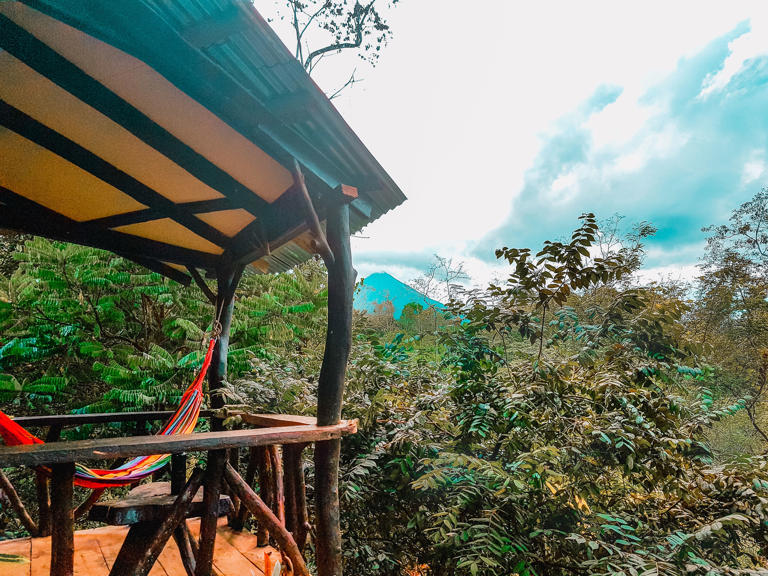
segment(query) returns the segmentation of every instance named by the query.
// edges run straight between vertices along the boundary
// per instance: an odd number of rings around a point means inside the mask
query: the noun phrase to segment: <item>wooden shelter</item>
[[[345,371],[351,340],[351,308],[355,275],[351,260],[349,235],[403,202],[404,196],[248,0],[135,0],[129,1],[27,0],[0,2],[0,227],[109,250],[183,284],[198,283],[220,313],[221,332],[209,374],[209,388],[215,390],[226,376],[228,339],[236,287],[246,265],[265,273],[286,270],[318,252],[327,264],[329,309],[325,352],[319,381],[317,419],[243,414],[247,429],[225,431],[219,416],[220,400],[212,396],[211,432],[189,435],[55,442],[62,427],[96,422],[161,420],[167,413],[75,415],[24,419],[24,425],[49,427],[49,444],[0,448],[0,466],[46,467],[51,473],[37,475],[41,518],[31,522],[38,535],[50,534],[50,574],[74,574],[73,482],[74,460],[119,458],[158,453],[174,454],[170,493],[150,495],[165,500],[154,508],[136,505],[132,516],[99,507],[103,520],[122,518],[131,525],[111,574],[147,574],[172,534],[188,574],[211,574],[224,485],[241,518],[249,510],[259,519],[259,544],[264,544],[267,529],[296,574],[306,573],[300,553],[308,531],[301,456],[305,445],[315,442],[316,565],[320,576],[342,575],[337,466],[342,434],[354,432],[354,424],[340,420]],[[207,468],[185,478],[184,452],[207,451]],[[247,448],[251,458],[245,479],[227,462]],[[199,539],[190,535],[184,517],[200,515]],[[258,472],[261,477],[262,500],[249,487]],[[217,291],[209,290],[202,277],[216,278]],[[194,503],[200,484],[205,497]]]

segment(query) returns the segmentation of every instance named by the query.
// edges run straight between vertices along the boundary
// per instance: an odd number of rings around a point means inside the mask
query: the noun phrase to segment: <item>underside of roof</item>
[[[189,280],[184,269],[214,270],[223,264],[252,262],[263,272],[283,271],[309,257],[313,248],[307,213],[311,205],[322,220],[328,202],[351,201],[351,227],[354,232],[401,203],[406,198],[250,3],[242,0],[132,0],[128,2],[83,2],[79,0],[26,0],[22,2],[0,2],[0,227],[108,249],[181,281]],[[301,166],[311,199],[308,203],[297,182],[295,161]]]

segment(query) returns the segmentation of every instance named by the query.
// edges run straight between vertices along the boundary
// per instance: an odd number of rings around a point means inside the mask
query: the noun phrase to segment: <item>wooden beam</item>
[[[182,272],[162,262],[148,258],[144,258],[137,256],[132,256],[124,254],[116,253],[117,255],[132,261],[144,267],[153,272],[155,272],[175,281],[184,286],[189,286],[191,283],[191,278]]]
[[[150,208],[86,221],[89,224],[107,228],[112,228],[149,221],[164,217],[158,210]],[[227,197],[208,200],[197,201],[173,204],[173,212],[193,215],[232,209],[241,207],[234,203]]]
[[[306,425],[317,425],[317,418],[310,416],[279,414],[253,414],[235,411],[228,411],[227,415],[239,417],[243,422],[252,426],[265,427],[276,427]]]
[[[313,235],[312,243],[315,252],[321,255],[324,261],[332,263],[334,259],[334,255],[327,241],[318,216],[308,191],[303,173],[298,160],[294,159],[294,166],[293,171],[294,185],[298,188],[301,193],[299,197],[303,200],[306,222]]]
[[[106,116],[173,161],[205,184],[238,202],[245,209],[258,216],[267,203],[231,176],[127,102],[8,18],[0,14],[0,48],[4,49],[45,77]]]
[[[74,576],[74,521],[73,498],[73,485],[75,466],[73,462],[57,463],[51,467],[51,507],[53,531],[52,529],[50,576]]]
[[[167,420],[174,415],[174,411],[146,411],[142,412],[126,412],[104,413],[51,415],[39,416],[25,416],[13,418],[15,422],[26,428],[38,426],[43,427],[49,426],[64,427],[75,427],[90,424],[126,422],[141,422]],[[209,410],[201,410],[200,417],[209,417],[213,412]],[[55,441],[47,439],[46,442]]]
[[[273,444],[312,443],[337,438],[345,434],[356,433],[357,421],[343,421],[331,426],[288,426],[280,428],[249,429],[232,431],[204,432],[181,435],[158,435],[71,441],[48,444],[9,446],[0,446],[0,461],[5,466],[37,466],[93,459],[99,460],[157,454],[186,452],[268,445]]]
[[[208,270],[215,269],[220,260],[218,255],[163,243],[116,231],[93,227],[87,224],[77,222],[26,198],[6,188],[0,186],[0,198],[7,205],[0,213],[0,226],[61,241],[70,242],[111,251],[127,258],[156,258],[160,260],[194,266]]]
[[[112,165],[78,144],[0,99],[0,124],[16,133],[63,158],[84,171],[103,181],[137,201],[148,206],[157,213],[159,218],[168,217],[198,235],[223,248],[229,246],[230,238],[208,224],[191,214],[179,209],[177,205],[148,186]]]
[[[217,296],[209,287],[205,281],[199,273],[195,267],[192,266],[188,268],[191,276],[194,280],[196,284],[200,289],[211,304],[216,305]]]
[[[309,576],[309,572],[300,551],[293,538],[272,511],[244,481],[234,469],[227,464],[224,471],[224,476],[229,485],[238,495],[243,503],[257,519],[259,523],[267,527],[280,548],[284,552],[291,562],[294,576]]]

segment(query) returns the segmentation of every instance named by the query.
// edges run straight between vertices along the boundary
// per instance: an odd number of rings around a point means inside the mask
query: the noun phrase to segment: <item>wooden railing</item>
[[[229,525],[240,530],[250,513],[256,518],[260,545],[266,545],[271,537],[288,559],[294,573],[301,576],[308,575],[302,553],[309,529],[302,459],[302,452],[308,444],[336,439],[356,431],[356,421],[343,421],[333,426],[317,426],[314,417],[241,413],[234,413],[243,424],[254,428],[168,436],[160,435],[66,441],[32,445],[0,446],[0,467],[27,466],[37,471],[40,518],[35,524],[7,479],[0,473],[0,487],[34,536],[51,534],[51,574],[57,576],[72,575],[75,510],[86,511],[101,494],[98,490],[77,509],[73,506],[74,461],[110,460],[155,454],[172,454],[171,479],[172,491],[177,497],[166,519],[142,533],[140,542],[131,544],[137,551],[122,553],[112,570],[113,575],[146,574],[171,535],[177,535],[191,501],[200,485],[204,487],[204,513],[201,520],[200,542],[190,542],[184,564],[189,574],[199,575],[210,573],[212,554],[219,494],[222,488],[230,493],[234,504]],[[145,423],[168,418],[171,412],[142,412],[134,413],[25,417],[16,420],[26,427],[49,427],[48,437],[55,441],[64,427],[113,422]],[[196,471],[187,479],[184,453],[207,452],[206,472]],[[239,472],[240,448],[248,450],[248,461],[244,479]],[[257,477],[260,495],[251,488]],[[123,548],[129,547],[130,531]]]

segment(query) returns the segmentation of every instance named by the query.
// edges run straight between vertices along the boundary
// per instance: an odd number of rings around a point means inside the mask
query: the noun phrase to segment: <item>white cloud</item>
[[[367,228],[363,237],[352,241],[357,261],[363,263],[373,253],[466,255],[470,245],[507,220],[524,185],[526,175],[541,147],[540,135],[551,132],[558,119],[574,110],[601,85],[610,84],[624,88],[617,101],[583,122],[593,141],[593,154],[604,154],[615,161],[598,170],[641,171],[648,161],[685,142],[664,131],[658,140],[640,140],[645,126],[661,113],[639,100],[648,88],[674,71],[680,59],[698,53],[710,40],[733,29],[739,22],[752,17],[751,44],[734,42],[734,66],[759,50],[768,10],[761,0],[719,2],[651,0],[637,4],[609,1],[522,3],[505,0],[409,0],[398,4],[390,18],[394,36],[375,69],[358,69],[363,81],[334,101],[346,119],[409,198],[406,203]],[[573,167],[541,194],[553,194],[561,205],[585,177],[594,175],[589,159],[586,165]],[[319,70],[316,80],[329,91],[343,82],[358,60],[328,58]],[[275,22],[279,33],[292,45],[284,23]],[[486,276],[491,273],[475,262],[473,275]],[[399,266],[396,272],[408,278],[414,270]],[[730,78],[725,72],[711,83],[713,87]],[[269,17],[271,2],[256,4]],[[525,227],[536,227],[536,222],[523,222]]]
[[[716,73],[708,76],[704,81],[699,97],[704,98],[724,89],[737,74],[744,69],[746,63],[753,58],[768,54],[768,20],[761,18],[756,18],[751,20],[751,30],[735,39],[729,44],[730,54],[724,63],[722,68]]]
[[[757,180],[765,174],[766,170],[765,151],[763,150],[760,149],[753,151],[748,160],[744,163],[741,180],[743,185],[748,185]]]

